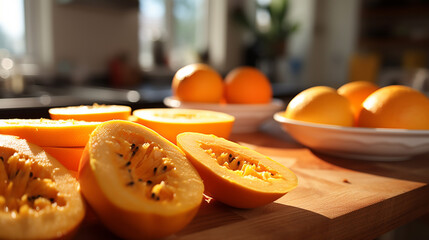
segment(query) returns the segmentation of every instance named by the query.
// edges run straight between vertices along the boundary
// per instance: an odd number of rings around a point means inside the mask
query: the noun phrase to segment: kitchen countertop
[[[259,208],[245,210],[228,207],[212,199],[204,201],[199,212],[193,221],[184,230],[166,239],[327,239],[374,239],[387,232],[429,213],[429,154],[424,154],[403,162],[378,162],[355,160],[333,157],[318,154],[292,140],[289,136],[274,127],[267,131],[232,135],[231,139],[266,155],[290,168],[298,176],[299,186],[275,202]],[[86,221],[75,239],[116,239],[96,221]]]

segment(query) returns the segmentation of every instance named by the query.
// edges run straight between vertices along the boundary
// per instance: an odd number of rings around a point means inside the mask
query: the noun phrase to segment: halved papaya
[[[49,109],[49,112],[51,119],[58,120],[64,120],[71,119],[85,121],[96,121],[100,122],[105,121],[116,119],[127,120],[131,114],[132,109],[128,106],[122,105],[100,105],[95,103],[92,105],[88,105],[74,106],[53,108]]]
[[[191,109],[154,108],[156,109],[141,109],[133,111],[133,115],[137,117],[137,123],[139,123],[154,130],[164,137],[176,144],[176,135],[183,132],[196,132],[208,134],[213,134],[224,138],[228,138],[231,132],[235,119],[234,117],[228,114],[214,111]]]
[[[66,236],[70,237],[77,229],[85,215],[85,206],[79,191],[79,183],[57,160],[48,154],[41,148],[15,136],[0,135],[0,239],[47,239],[62,238]]]
[[[85,147],[42,147],[46,152],[55,158],[64,166],[74,174],[77,174],[80,163],[81,158],[84,148]]]
[[[82,166],[78,177],[81,184],[82,193],[101,220],[111,231],[120,237],[130,239],[160,238],[175,233],[187,225],[197,213],[203,197],[204,185],[198,173],[179,148],[152,130],[136,123],[120,120],[111,120],[103,123],[92,133],[82,156]]]
[[[267,157],[251,149],[238,144],[216,136],[196,133],[182,133],[177,136],[177,144],[186,154],[203,179],[207,195],[228,205],[239,208],[255,208],[272,202],[286,194],[297,186],[297,178],[295,174],[286,167]]]
[[[55,120],[45,119],[4,119],[0,120],[0,134],[13,135],[26,139],[30,142],[39,146],[46,147],[44,146],[57,147],[84,147],[88,141],[90,133],[96,128],[99,122],[91,122],[71,120]]]

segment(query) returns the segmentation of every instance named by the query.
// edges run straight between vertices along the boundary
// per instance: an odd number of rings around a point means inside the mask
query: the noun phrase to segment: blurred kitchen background
[[[207,62],[223,75],[235,67],[243,65],[253,65],[264,71],[273,83],[275,96],[286,99],[305,88],[316,85],[339,86],[349,81],[358,80],[374,81],[381,85],[400,83],[426,90],[429,44],[429,1],[423,0],[250,0],[0,0],[0,110],[0,118],[25,117],[34,111],[56,106],[102,103],[128,104],[136,108],[162,106],[163,97],[171,95],[170,83],[175,72],[184,65],[195,62]],[[23,113],[22,108],[29,109]]]

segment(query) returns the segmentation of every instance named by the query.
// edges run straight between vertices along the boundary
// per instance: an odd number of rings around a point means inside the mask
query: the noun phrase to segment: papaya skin
[[[95,161],[91,154],[93,146],[91,138],[84,150],[82,155],[81,164],[78,175],[79,182],[81,183],[81,190],[85,198],[103,224],[116,235],[125,239],[155,239],[165,237],[181,230],[194,218],[199,209],[202,198],[203,187],[199,190],[202,194],[199,203],[187,209],[171,214],[169,212],[155,211],[147,212],[141,209],[133,209],[118,205],[118,201],[114,202],[99,183],[102,179],[94,173],[97,171]],[[158,134],[149,129],[138,124],[127,121],[115,120],[107,122],[105,124],[117,124],[117,127],[124,127],[130,124],[135,127],[144,128],[145,130],[157,135],[162,139]],[[170,146],[174,146],[184,157],[184,153],[171,143],[164,139]],[[104,124],[100,125],[101,130]],[[160,204],[159,207],[164,207]]]
[[[177,140],[178,145],[186,154],[188,158],[197,170],[204,181],[205,187],[205,193],[213,198],[230,206],[238,208],[256,208],[270,203],[285,195],[297,186],[297,179],[294,173],[282,165],[265,156],[250,149],[227,140],[215,136],[195,133],[183,133],[178,135]],[[248,179],[220,165],[201,149],[202,145],[214,146],[212,148],[222,148],[236,156],[242,156],[244,160],[247,158],[265,166],[280,175],[276,180],[269,180],[267,184],[261,180],[254,180]]]

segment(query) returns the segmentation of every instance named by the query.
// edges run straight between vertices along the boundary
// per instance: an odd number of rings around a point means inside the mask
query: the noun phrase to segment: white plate
[[[298,142],[318,152],[336,156],[363,160],[384,161],[399,161],[408,159],[416,155],[429,152],[429,130],[408,130],[402,129],[370,128],[346,127],[311,123],[293,120],[284,117],[283,112],[274,113],[274,119],[278,122],[282,124],[283,129],[293,137]]]
[[[229,114],[235,117],[234,125],[232,131],[234,133],[238,133],[253,132],[258,131],[261,124],[267,120],[272,119],[273,114],[285,108],[284,102],[278,99],[273,99],[272,103],[266,104],[220,104],[200,103],[182,102],[172,97],[166,97],[164,100],[164,104],[169,107],[175,108],[179,108],[198,109],[215,111],[222,112]]]

